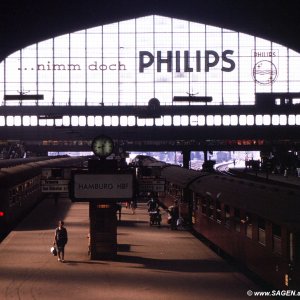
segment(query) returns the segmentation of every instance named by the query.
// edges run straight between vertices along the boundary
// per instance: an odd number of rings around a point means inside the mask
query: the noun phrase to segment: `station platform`
[[[300,177],[299,177],[295,175],[291,175],[285,176],[281,174],[268,173],[260,171],[256,173],[253,170],[244,168],[230,168],[230,170],[235,172],[236,173],[246,174],[251,176],[254,177],[258,177],[266,182],[273,183],[277,183],[275,182],[282,183],[288,185],[300,187]]]
[[[88,203],[73,203],[67,198],[60,198],[56,206],[53,199],[47,198],[42,202],[4,239],[0,245],[0,299],[24,300],[31,299],[41,300],[66,299],[142,300],[153,299],[159,300],[228,299],[249,299],[249,293],[263,290],[260,286],[241,273],[232,265],[225,261],[204,244],[187,231],[171,231],[166,223],[167,215],[162,215],[163,219],[162,226],[149,226],[149,219],[145,203],[139,203],[135,213],[123,206],[121,219],[118,223],[117,233],[118,251],[116,260],[90,260],[87,252],[89,224]],[[54,232],[60,219],[64,220],[69,236],[69,241],[66,247],[65,256],[65,263],[58,262],[56,257],[49,252],[53,242]]]

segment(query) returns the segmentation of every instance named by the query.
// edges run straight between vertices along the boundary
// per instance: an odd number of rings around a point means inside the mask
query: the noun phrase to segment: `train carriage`
[[[41,177],[43,168],[51,168],[58,167],[75,166],[82,163],[89,158],[83,157],[67,157],[51,158],[50,156],[48,160],[43,159],[39,161],[30,162],[23,164],[0,169],[0,193],[1,197],[0,202],[0,234],[4,234],[8,230],[37,203],[42,198],[41,187]]]
[[[225,253],[250,270],[272,287],[283,289],[295,289],[300,287],[300,191],[298,187],[287,187],[255,181],[212,173],[208,173],[185,169],[178,166],[166,165],[162,167],[160,176],[166,178],[166,190],[160,200],[167,206],[171,205],[175,200],[179,200],[180,206],[180,215],[195,233],[199,234],[206,239],[220,251]]]

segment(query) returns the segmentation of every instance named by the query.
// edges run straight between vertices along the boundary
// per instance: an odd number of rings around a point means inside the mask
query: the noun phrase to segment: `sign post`
[[[129,201],[133,198],[134,192],[134,176],[132,170],[124,170],[120,171],[113,168],[107,168],[109,160],[104,160],[101,168],[102,161],[97,160],[95,164],[91,162],[89,170],[83,171],[76,171],[72,173],[70,185],[70,197],[73,202],[89,202],[90,228],[90,258],[95,260],[102,259],[110,259],[115,257],[117,253],[117,218],[116,214],[118,201]]]

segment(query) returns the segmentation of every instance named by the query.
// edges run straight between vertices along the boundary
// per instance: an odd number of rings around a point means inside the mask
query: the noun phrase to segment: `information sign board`
[[[165,179],[163,178],[143,178],[139,180],[139,191],[142,192],[164,192],[165,190]]]
[[[133,175],[131,174],[118,173],[114,174],[102,174],[80,173],[75,173],[72,179],[73,193],[74,194],[70,196],[75,200],[89,201],[93,199],[103,199],[107,200],[120,199],[131,199],[133,196]]]
[[[41,189],[43,193],[65,193],[69,192],[69,184],[70,180],[66,179],[44,179],[46,180],[41,180]]]

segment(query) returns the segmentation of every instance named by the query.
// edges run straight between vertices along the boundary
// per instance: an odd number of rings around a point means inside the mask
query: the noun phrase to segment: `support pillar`
[[[203,154],[204,152],[204,163],[207,162],[208,158],[208,151],[206,150],[204,150]]]
[[[190,150],[184,150],[182,151],[183,159],[183,167],[189,169],[190,165]]]

